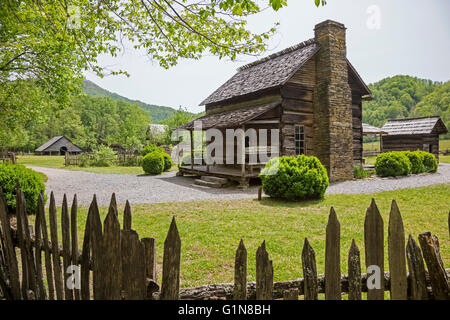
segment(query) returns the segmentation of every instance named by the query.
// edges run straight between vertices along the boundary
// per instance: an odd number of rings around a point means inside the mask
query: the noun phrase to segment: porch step
[[[224,185],[221,183],[207,181],[200,179],[195,179],[194,182],[194,184],[201,186],[215,188],[220,188]]]
[[[217,177],[213,176],[201,176],[201,180],[209,182],[219,183],[223,185],[228,183],[228,179],[224,178]]]

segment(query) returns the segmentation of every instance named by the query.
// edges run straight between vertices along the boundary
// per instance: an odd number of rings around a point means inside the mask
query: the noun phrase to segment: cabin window
[[[430,152],[431,154],[431,145],[429,144],[423,144],[423,151]]]
[[[305,135],[304,126],[302,125],[295,125],[295,151],[296,155],[305,154],[306,146],[305,139]]]

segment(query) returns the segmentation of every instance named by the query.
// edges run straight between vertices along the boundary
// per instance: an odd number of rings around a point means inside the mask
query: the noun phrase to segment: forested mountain
[[[48,103],[39,108],[39,116],[33,117],[25,117],[16,122],[15,126],[8,127],[0,123],[0,151],[8,150],[15,151],[32,151],[54,136],[64,135],[85,150],[94,150],[100,142],[119,144],[126,149],[140,148],[146,141],[146,133],[149,124],[159,122],[166,124],[171,128],[176,127],[199,116],[182,109],[177,110],[167,107],[154,106],[131,100],[103,89],[91,82],[87,81],[84,88],[85,93],[71,98],[71,100],[65,107],[59,106],[57,102],[49,99]]]
[[[392,119],[429,116],[439,115],[449,129],[450,127],[450,82],[442,83],[409,76],[400,75],[384,79],[369,85],[375,100],[363,103],[363,122],[379,127],[383,126],[386,121]],[[450,135],[440,136],[447,139]]]
[[[62,109],[46,108],[40,120],[30,120],[8,132],[4,140],[0,135],[0,146],[9,150],[33,151],[53,136],[64,135],[85,150],[92,150],[96,148],[99,142],[112,143],[117,143],[128,149],[133,149],[145,143],[147,126],[151,121],[149,114],[135,104],[115,100],[105,97],[94,97],[86,95],[74,97],[69,106]]]
[[[132,100],[102,88],[91,81],[85,80],[83,91],[87,94],[91,96],[98,97],[108,97],[114,100],[122,101],[127,102],[133,104],[137,103],[139,107],[147,111],[150,115],[152,119],[152,122],[157,123],[167,118],[177,110],[170,107],[153,105],[149,104],[136,100]]]

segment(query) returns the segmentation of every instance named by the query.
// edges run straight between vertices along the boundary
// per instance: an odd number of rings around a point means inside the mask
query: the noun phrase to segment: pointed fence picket
[[[367,292],[367,299],[384,299],[384,291],[390,291],[391,299],[413,299],[417,300],[438,299],[449,300],[449,280],[450,270],[444,268],[437,237],[428,232],[418,235],[419,246],[413,237],[409,234],[406,245],[402,218],[396,202],[392,202],[388,225],[388,259],[390,272],[384,272],[384,223],[374,199],[367,210],[364,223],[364,247],[366,267],[371,273],[362,274],[360,251],[354,238],[348,252],[348,275],[342,275],[340,263],[341,242],[340,225],[336,211],[331,208],[326,229],[325,252],[325,275],[318,275],[314,248],[305,237],[301,257],[302,278],[274,283],[274,269],[265,240],[256,250],[256,282],[247,282],[247,250],[242,239],[237,247],[235,258],[234,284],[213,284],[180,290],[181,240],[175,218],[172,219],[164,245],[161,284],[158,284],[156,262],[156,238],[141,238],[132,228],[132,210],[127,200],[124,210],[122,228],[119,223],[116,196],[112,195],[107,215],[102,223],[96,197],[94,196],[88,211],[83,238],[82,250],[78,249],[77,216],[77,198],[75,194],[70,209],[65,194],[61,209],[60,231],[62,236],[60,245],[58,237],[57,211],[54,194],[50,193],[49,208],[45,209],[43,196],[39,195],[34,228],[29,225],[23,193],[18,187],[16,197],[16,229],[12,228],[5,199],[0,188],[0,289],[6,299],[43,299],[88,300],[93,299],[120,300],[162,299],[166,300],[187,299],[255,299],[316,300],[324,293],[327,300],[340,300],[343,294],[348,294],[348,300],[362,300],[362,292]],[[379,287],[375,287],[373,266],[377,266],[381,275],[378,282]]]

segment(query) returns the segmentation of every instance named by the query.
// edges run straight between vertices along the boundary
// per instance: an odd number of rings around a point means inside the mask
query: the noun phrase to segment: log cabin
[[[449,131],[439,116],[435,116],[431,117],[411,118],[407,119],[389,120],[381,129],[389,134],[381,136],[383,148],[383,152],[398,151],[408,151],[422,150],[433,154],[439,163],[439,135],[447,133]]]
[[[346,27],[338,22],[327,20],[316,25],[313,38],[259,60],[240,67],[237,73],[216,90],[199,105],[205,105],[205,115],[197,120],[201,122],[203,130],[213,128],[223,131],[233,128],[279,130],[278,156],[294,156],[302,154],[317,156],[327,170],[330,181],[348,180],[353,178],[353,166],[362,163],[362,101],[371,99],[369,89],[346,56]],[[246,159],[242,165],[229,164],[210,166],[194,165],[193,155],[190,166],[180,166],[179,174],[211,175],[239,181],[242,187],[246,187],[250,179],[258,176],[258,168],[248,162],[248,149]],[[194,131],[194,121],[177,128]]]

